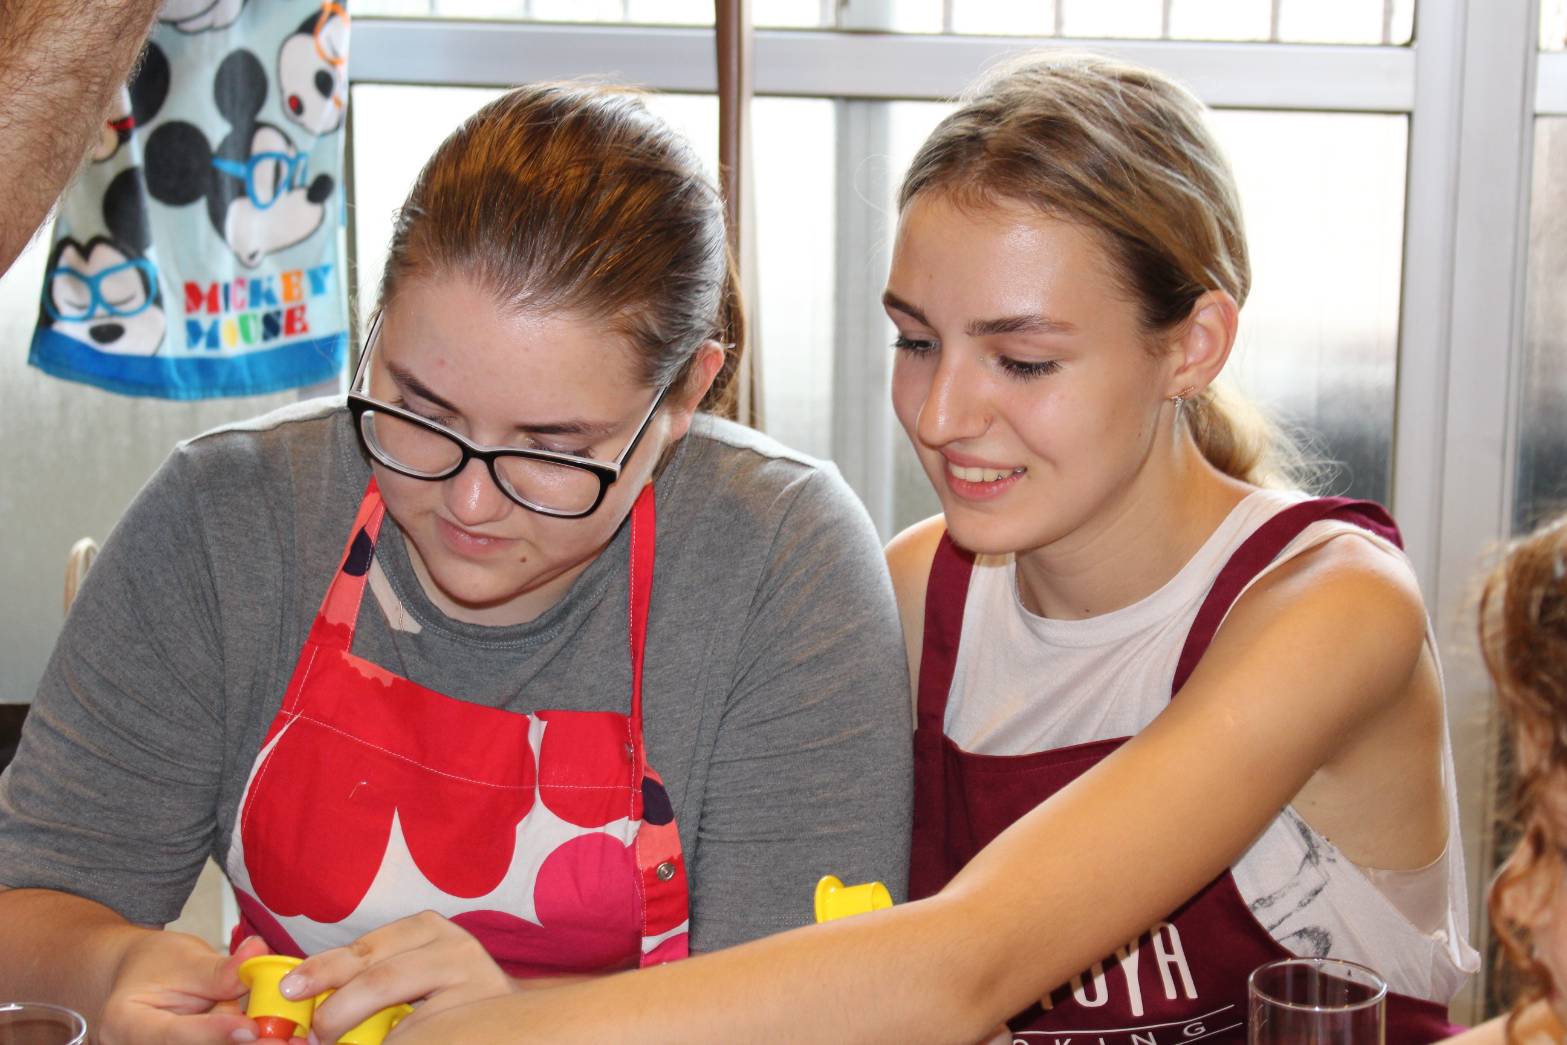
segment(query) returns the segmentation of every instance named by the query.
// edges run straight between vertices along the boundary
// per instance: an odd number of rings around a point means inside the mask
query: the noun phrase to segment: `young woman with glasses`
[[[315,1012],[315,1036],[328,1041],[383,1006],[420,999],[428,1012],[527,983],[650,965],[737,943],[805,921],[815,880],[825,872],[902,884],[908,846],[909,711],[893,593],[870,521],[834,471],[721,419],[743,332],[719,199],[689,147],[630,96],[576,85],[511,91],[462,124],[427,163],[396,221],[378,306],[347,400],[309,402],[184,443],[145,489],[105,547],[70,614],[0,796],[0,984],[10,996],[65,1003],[86,1013],[104,1042],[254,1040],[258,1026],[237,1010],[239,961],[265,951],[314,956],[283,984],[293,997],[337,989]],[[240,917],[232,957],[159,927],[175,917],[209,853],[233,882]]]
[[[1246,1040],[1248,974],[1289,955],[1329,955],[1369,963],[1389,981],[1388,1041],[1422,1042],[1448,1035],[1447,1005],[1478,961],[1466,938],[1465,884],[1435,645],[1393,522],[1375,505],[1300,492],[1267,433],[1213,387],[1232,349],[1250,274],[1236,189],[1195,97],[1160,75],[1103,58],[1050,52],[993,73],[931,134],[905,178],[885,305],[896,330],[893,406],[940,497],[943,514],[911,528],[888,548],[918,694],[910,903],[645,973],[480,1004],[409,1025],[408,1041],[974,1042],[1008,1021],[1002,1041],[1119,1044]]]

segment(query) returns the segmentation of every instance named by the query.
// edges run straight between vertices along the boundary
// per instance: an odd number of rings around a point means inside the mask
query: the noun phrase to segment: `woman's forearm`
[[[136,939],[158,931],[134,925],[103,905],[67,893],[38,889],[0,890],[0,980],[10,997],[61,1004],[81,1012],[94,1026],[126,951]]]
[[[532,1041],[597,1043],[608,1040],[726,1044],[738,1040],[871,1043],[899,1040],[972,1044],[997,1023],[974,947],[948,946],[965,935],[959,906],[939,898],[826,925],[783,934],[703,957],[589,983],[483,1002],[425,1020],[409,1019],[394,1040],[441,1045],[457,1040],[478,1045]]]

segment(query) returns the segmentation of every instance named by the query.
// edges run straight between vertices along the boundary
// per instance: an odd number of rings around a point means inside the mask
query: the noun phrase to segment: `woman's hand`
[[[256,1040],[258,1028],[254,1021],[245,1016],[238,1001],[248,991],[237,974],[241,962],[269,951],[258,937],[247,939],[233,955],[225,957],[197,937],[178,932],[149,932],[128,947],[118,968],[98,1026],[94,1030],[94,1040],[105,1045],[156,1045],[202,1045]]]
[[[318,1006],[312,1021],[313,1038],[330,1043],[379,1010],[402,1003],[420,1002],[419,1015],[426,1016],[462,1004],[510,993],[514,985],[473,936],[444,917],[428,911],[398,920],[368,933],[348,945],[314,954],[285,977],[279,987],[289,999],[313,996],[330,989],[335,992]]]

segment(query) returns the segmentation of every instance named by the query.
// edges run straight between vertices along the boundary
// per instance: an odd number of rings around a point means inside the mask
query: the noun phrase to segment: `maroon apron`
[[[1170,915],[1008,1022],[1018,1040],[1125,1045],[1162,1045],[1167,1042],[1245,1041],[1248,976],[1258,965],[1293,956],[1255,919],[1227,869]],[[1010,825],[1125,743],[1128,736],[1016,756],[981,755],[963,751],[944,735],[943,722],[956,660],[973,558],[944,536],[933,559],[927,592],[915,738],[915,794],[909,897],[916,899],[937,893],[976,853]],[[1310,523],[1329,518],[1351,522],[1401,545],[1396,526],[1379,505],[1342,498],[1324,498],[1293,505],[1266,522],[1236,550],[1217,577],[1186,638],[1171,687],[1172,699],[1190,676],[1237,596]],[[1389,992],[1387,1003],[1387,1041],[1430,1043],[1461,1030],[1448,1022],[1444,1005]]]
[[[350,652],[385,507],[372,478],[281,705],[253,763],[226,861],[241,915],[233,941],[256,932],[276,952],[300,956],[349,943],[374,928],[425,909],[437,912],[474,935],[507,974],[521,977],[607,971],[686,957],[689,928],[686,872],[671,802],[645,755],[642,721],[642,670],[656,543],[653,489],[644,488],[631,512],[628,630],[632,675],[629,713],[542,710],[526,715],[476,704],[425,688]]]

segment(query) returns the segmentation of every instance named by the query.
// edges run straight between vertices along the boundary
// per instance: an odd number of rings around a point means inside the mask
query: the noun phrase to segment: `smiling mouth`
[[[999,469],[961,466],[948,461],[946,467],[948,474],[957,479],[972,483],[988,483],[1023,474],[1027,470],[1025,466],[1011,469]]]

